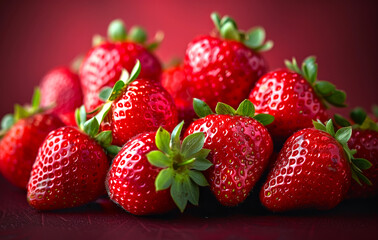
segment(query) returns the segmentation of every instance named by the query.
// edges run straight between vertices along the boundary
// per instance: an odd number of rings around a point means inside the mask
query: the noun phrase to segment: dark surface
[[[364,201],[348,201],[341,204],[335,209],[328,211],[315,211],[295,212],[283,214],[272,214],[261,208],[252,198],[249,203],[241,207],[232,209],[221,209],[209,206],[205,209],[191,208],[184,214],[173,213],[164,216],[144,217],[137,217],[127,213],[115,205],[104,199],[79,208],[53,212],[39,212],[29,207],[26,201],[25,192],[13,187],[0,176],[0,239],[43,239],[47,238],[58,239],[76,238],[85,239],[232,239],[359,239],[376,239],[378,232],[378,213],[377,198]]]

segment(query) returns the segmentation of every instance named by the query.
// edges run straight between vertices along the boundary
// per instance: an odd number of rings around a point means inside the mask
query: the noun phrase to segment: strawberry
[[[77,74],[72,72],[69,68],[64,67],[60,67],[52,70],[45,75],[40,84],[41,94],[41,107],[47,107],[53,104],[55,106],[50,110],[59,116],[66,125],[75,125],[75,109],[81,106],[83,101],[83,97],[79,78]]]
[[[284,211],[311,208],[327,210],[335,207],[344,199],[351,184],[351,176],[357,181],[363,180],[364,182],[369,183],[368,179],[362,175],[361,169],[366,169],[372,165],[367,160],[353,157],[355,151],[349,149],[347,143],[352,133],[351,127],[341,128],[335,133],[332,120],[329,120],[326,125],[314,121],[315,128],[307,128],[299,131],[288,138],[279,154],[278,158],[265,183],[260,193],[260,199],[263,205],[268,209],[272,211]]]
[[[202,36],[196,38],[188,44],[186,52],[184,66],[186,75],[189,81],[188,90],[191,97],[199,98],[208,103],[211,108],[214,108],[219,101],[224,102],[235,108],[243,100],[248,97],[249,92],[256,82],[266,71],[267,65],[260,52],[270,50],[273,45],[273,41],[267,41],[264,45],[265,36],[265,32],[263,28],[259,27],[253,28],[245,32],[238,29],[234,20],[226,15],[221,20],[217,14],[213,13],[211,17],[216,27],[218,34]]]
[[[104,88],[101,92],[101,98],[106,102],[101,108],[99,122],[106,117],[108,121],[104,127],[111,130],[113,135],[113,144],[121,146],[127,142],[132,137],[144,132],[156,131],[161,126],[167,128],[170,132],[177,124],[177,111],[172,98],[166,90],[158,83],[144,79],[136,79],[141,69],[142,68],[138,60],[130,75],[126,71],[122,74],[121,79],[115,83],[113,89],[109,88]]]
[[[1,123],[2,129],[0,132],[0,138],[2,137],[0,144],[0,171],[6,179],[10,181],[13,184],[21,188],[26,188],[32,166],[36,158],[39,146],[40,146],[49,132],[57,128],[64,126],[59,117],[51,113],[44,113],[45,109],[39,107],[40,91],[37,89],[34,94],[32,104],[31,106],[23,107],[17,104],[15,106],[15,110],[14,114],[8,114],[4,116]]]
[[[236,110],[230,106],[223,103],[218,103],[216,109],[216,114],[213,113],[207,104],[196,98],[193,103],[194,109],[200,118],[192,123],[186,131],[186,135],[201,132],[205,133],[205,142],[204,147],[211,150],[208,159],[214,164],[205,173],[206,179],[208,180],[211,190],[222,205],[229,206],[235,206],[243,202],[247,197],[267,166],[273,149],[272,139],[263,124],[270,124],[273,120],[272,116],[265,114],[261,114],[254,116],[254,105],[248,100],[243,101]]]
[[[143,133],[129,140],[114,159],[106,180],[106,184],[109,196],[113,201],[129,212],[136,215],[148,215],[165,213],[175,208],[175,203],[182,213],[186,206],[188,201],[194,205],[198,205],[199,195],[199,186],[209,185],[201,172],[212,165],[206,158],[210,150],[202,148],[204,144],[204,133],[198,133],[187,136],[181,143],[180,138],[181,130],[183,126],[183,121],[173,130],[172,135],[164,129],[160,127],[157,132]]]
[[[141,63],[142,69],[139,77],[156,81],[160,81],[161,69],[161,64],[155,55],[151,51],[158,46],[158,42],[151,43],[149,46],[145,44],[147,36],[144,30],[139,27],[133,27],[127,35],[123,21],[115,20],[110,23],[108,30],[108,40],[101,39],[100,42],[89,51],[84,59],[80,69],[80,77],[84,95],[84,103],[88,111],[92,111],[102,103],[98,96],[101,89],[107,86],[113,86],[120,77],[123,69],[131,71],[138,58]],[[157,41],[161,41],[162,35],[161,33],[157,35]]]
[[[104,148],[114,154],[115,146],[111,146],[111,131],[105,131],[98,133],[99,129],[99,123],[95,116],[86,122],[86,113],[83,105],[76,113],[76,118],[80,129],[72,126],[68,126],[60,128],[49,133],[39,149],[35,162],[33,166],[28,186],[27,199],[29,204],[34,208],[40,210],[50,210],[74,207],[82,205],[94,200],[106,192],[104,183],[107,171],[109,166],[109,162]]]
[[[295,132],[304,128],[312,127],[312,119],[318,119],[323,122],[329,119],[327,111],[328,104],[338,107],[343,107],[346,96],[344,92],[336,89],[334,85],[325,81],[317,81],[317,65],[315,61],[315,57],[307,57],[302,64],[302,70],[298,67],[295,59],[291,62],[285,61],[287,68],[270,72],[263,76],[256,84],[250,94],[249,98],[255,105],[257,113],[269,113],[275,117],[275,122],[267,127],[275,140],[284,140]]]
[[[364,198],[378,195],[378,126],[377,122],[373,121],[362,108],[356,108],[350,112],[350,116],[354,123],[353,124],[339,115],[335,114],[334,120],[338,125],[343,127],[352,126],[352,134],[350,140],[348,143],[349,148],[357,150],[355,157],[360,158],[366,159],[372,163],[372,167],[368,169],[363,174],[372,182],[371,186],[365,184],[361,185],[354,181],[352,181],[351,186],[348,193],[348,198]]]
[[[174,100],[178,113],[178,117],[179,121],[184,120],[186,127],[191,123],[196,116],[193,109],[192,104],[192,98],[189,93],[188,90],[189,85],[185,75],[184,69],[182,65],[178,65],[169,68],[165,70],[162,75],[162,84],[165,89],[169,92]]]

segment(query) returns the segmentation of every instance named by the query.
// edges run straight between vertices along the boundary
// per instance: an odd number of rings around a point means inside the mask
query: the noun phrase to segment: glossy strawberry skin
[[[341,145],[332,137],[327,133],[319,130],[307,128],[300,131],[288,138],[279,154],[278,158],[273,168],[270,172],[264,185],[260,193],[260,199],[263,205],[268,209],[272,211],[284,211],[311,208],[320,209],[324,210],[333,208],[343,200],[350,186],[351,180],[351,174],[350,167],[343,149]]]
[[[256,85],[250,93],[249,100],[255,105],[256,113],[267,113],[274,116],[275,118],[274,122],[268,126],[269,131],[275,139],[282,139],[284,140],[297,131],[305,128],[312,127],[312,120],[320,119],[323,123],[329,118],[325,107],[318,97],[309,83],[299,74],[286,70],[278,70],[265,74],[256,84]]]
[[[188,89],[190,96],[204,100],[213,110],[218,102],[223,102],[236,108],[240,102],[247,98],[250,91],[256,82],[266,71],[266,64],[262,56],[248,48],[241,43],[236,41],[222,40],[218,38],[209,36],[203,36],[197,38],[190,42],[186,51],[185,62],[185,71],[190,84]]]
[[[56,103],[54,107],[51,111],[59,116],[66,125],[76,125],[75,118],[75,110],[83,104],[83,94],[81,90],[80,80],[78,75],[74,73],[69,69],[65,67],[60,67],[52,70],[45,75],[40,84],[41,94],[41,107],[47,107],[54,103]]]
[[[110,198],[124,209],[129,212],[136,215],[147,215],[165,213],[176,207],[171,197],[169,190],[156,191],[154,183],[158,174],[161,169],[150,164],[147,159],[146,154],[157,149],[155,142],[155,135],[154,131],[149,133],[144,133],[136,136],[126,143],[118,154],[114,159],[107,176],[106,183],[108,194]]]
[[[348,142],[349,149],[356,149],[357,153],[353,156],[356,158],[364,158],[370,161],[372,164],[371,168],[364,170],[364,174],[372,183],[372,187],[365,184],[359,185],[356,181],[352,181],[350,189],[348,193],[348,198],[364,198],[378,195],[378,132],[373,130],[369,130],[353,129],[351,138]]]
[[[161,69],[161,65],[158,59],[153,54],[137,43],[127,42],[118,42],[114,43],[106,42],[90,50],[86,56],[81,66],[80,73],[80,77],[84,95],[84,103],[87,111],[91,111],[93,110],[102,103],[98,96],[103,87],[111,87],[119,80],[123,67],[130,73],[133,68],[137,59],[140,61],[142,68],[139,77],[156,81],[160,81]]]
[[[128,86],[126,90],[112,105],[111,112],[111,128],[113,135],[113,144],[121,146],[127,142],[131,138],[141,133],[145,132],[156,131],[161,126],[170,132],[177,124],[177,111],[172,98],[166,90],[158,83],[149,80],[137,79]]]
[[[229,206],[234,206],[244,201],[262,174],[269,161],[269,158],[273,150],[273,146],[271,138],[266,128],[254,119],[248,117],[224,115],[209,115],[204,118],[198,119],[190,125],[185,134],[186,136],[196,132],[205,132],[205,141],[204,148],[212,150],[207,159],[213,163],[214,165],[204,172],[209,184],[211,190],[222,205]]]
[[[101,146],[87,135],[76,128],[72,127],[63,127],[53,131],[48,135],[38,151],[38,155],[34,164],[28,186],[27,198],[30,205],[39,210],[50,210],[74,207],[82,205],[94,200],[101,195],[105,193],[105,187],[104,183],[109,165],[107,157]]]
[[[65,126],[55,114],[37,114],[28,118],[19,120],[6,134],[0,142],[0,170],[4,177],[7,179],[13,184],[21,188],[26,189],[32,167],[37,155],[40,146],[49,132],[60,127]]]
[[[178,113],[178,117],[179,121],[184,120],[187,127],[196,117],[196,115],[193,109],[193,99],[190,95],[188,91],[189,86],[189,82],[187,81],[183,66],[175,66],[168,69],[163,72],[162,77],[162,84],[165,89],[169,92],[174,100]]]

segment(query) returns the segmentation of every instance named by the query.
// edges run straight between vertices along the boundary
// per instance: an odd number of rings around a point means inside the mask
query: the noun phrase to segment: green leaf
[[[226,15],[224,16],[223,16],[220,22],[221,27],[222,27],[227,24],[230,24],[234,27],[232,28],[238,29],[236,22],[230,17]]]
[[[326,132],[330,134],[331,136],[335,136],[335,133],[333,123],[331,119],[327,121],[326,126]]]
[[[14,120],[15,120],[13,115],[11,114],[7,114],[2,118],[1,123],[1,129],[3,130],[7,130],[11,128],[15,122]]]
[[[187,198],[192,204],[197,206],[199,201],[199,186],[195,184],[188,178],[183,181],[183,186],[185,193],[186,191]]]
[[[266,41],[265,44],[261,45],[261,46],[254,49],[255,51],[259,52],[263,52],[268,51],[273,48],[274,44],[274,42],[270,40],[268,41]]]
[[[160,31],[158,31],[155,35],[153,42],[149,43],[146,47],[150,52],[153,51],[159,47],[164,38],[164,33]]]
[[[163,168],[171,166],[172,162],[172,159],[171,159],[163,153],[160,151],[156,150],[150,152],[146,155],[149,162],[154,166],[158,167]]]
[[[210,153],[210,149],[206,149],[202,148],[200,151],[190,156],[190,157],[198,159],[196,158],[202,158],[206,159],[209,153]]]
[[[93,137],[98,133],[99,129],[99,124],[96,118],[94,117],[84,123],[83,130],[86,133],[90,136]]]
[[[372,111],[375,117],[378,118],[378,105],[373,105],[372,107]]]
[[[108,28],[108,38],[113,41],[120,41],[122,42],[126,40],[127,36],[126,29],[123,21],[119,19],[116,19],[111,22]]]
[[[303,62],[302,67],[302,71],[304,74],[306,79],[311,84],[315,82],[317,77],[317,71],[318,67],[315,61],[316,60],[314,56],[309,56],[311,57],[307,57]]]
[[[204,158],[196,158],[191,167],[191,169],[197,170],[200,171],[204,171],[211,167],[213,164],[208,160]]]
[[[111,145],[112,139],[112,131],[108,130],[110,131],[103,131],[99,133],[95,136],[95,140],[102,146],[104,147],[109,146]]]
[[[127,82],[125,83],[128,85],[134,81],[139,75],[141,70],[141,65],[139,60],[137,58],[136,63],[133,68],[130,74],[130,76]]]
[[[132,41],[137,43],[144,44],[146,42],[147,38],[147,34],[146,32],[142,27],[138,26],[134,26],[130,29],[129,33],[129,37],[128,39]]]
[[[351,136],[352,132],[352,127],[343,127],[338,130],[335,135],[336,140],[339,141],[342,145],[347,143],[349,140]]]
[[[362,108],[360,107],[356,107],[350,112],[350,116],[352,120],[356,123],[360,125],[362,125],[365,120],[367,116],[367,115],[366,111]]]
[[[127,88],[127,86],[123,80],[118,80],[113,87],[112,92],[108,99],[110,101],[112,101],[118,98],[123,91],[126,86]]]
[[[15,122],[16,122],[21,119],[27,118],[30,115],[26,108],[25,108],[22,106],[18,104],[15,104],[14,109],[14,116]]]
[[[198,117],[201,118],[205,117],[209,115],[214,114],[210,107],[203,101],[199,99],[195,98],[193,98],[193,108]]]
[[[101,109],[95,116],[95,117],[97,120],[99,124],[101,124],[107,115],[110,110],[113,103],[114,102],[108,102],[104,104]]]
[[[184,122],[183,120],[182,122],[175,127],[171,134],[171,136],[170,145],[172,149],[179,151],[181,147],[180,136]]]
[[[241,103],[236,111],[236,114],[242,116],[244,116],[253,117],[255,113],[255,108],[253,104],[250,100],[246,99]]]
[[[344,107],[346,106],[345,102],[346,98],[346,95],[344,91],[336,90],[332,93],[332,95],[325,97],[325,100],[332,105],[336,106],[337,107]]]
[[[40,90],[38,87],[34,89],[34,93],[32,99],[32,108],[34,109],[38,109],[40,104],[41,94]]]
[[[182,212],[184,211],[187,204],[187,198],[184,193],[183,188],[183,182],[179,180],[181,179],[175,178],[172,183],[170,190],[171,195],[173,200],[180,210]]]
[[[264,28],[260,27],[254,27],[248,31],[246,35],[247,37],[244,42],[244,44],[253,49],[258,47],[261,46],[265,39],[266,34]]]
[[[77,125],[81,130],[80,123],[81,125],[80,112],[80,108],[77,108],[75,111],[75,120]]]
[[[209,185],[206,179],[202,173],[198,171],[194,170],[189,170],[189,175],[192,180],[197,184],[200,186],[207,186]]]
[[[365,159],[361,158],[352,158],[352,163],[356,165],[359,169],[363,170],[367,170],[367,169],[371,168],[372,164],[372,163]]]
[[[102,88],[102,89],[99,94],[99,98],[103,101],[106,102],[108,100],[112,93],[113,89],[109,87],[106,87]]]
[[[79,109],[79,111],[80,121],[78,126],[83,129],[84,128],[84,124],[87,120],[87,114],[86,112],[85,107],[83,104]]]
[[[314,126],[314,128],[319,130],[327,132],[326,131],[326,126],[321,122],[319,121],[321,120],[316,121],[312,120],[312,122]]]
[[[258,114],[253,117],[253,118],[265,126],[271,124],[274,120],[274,116],[273,116],[269,114]]]
[[[156,178],[155,183],[155,185],[156,191],[164,190],[170,187],[173,181],[174,177],[174,170],[171,168],[168,168],[161,170]]]
[[[224,103],[220,102],[218,102],[215,110],[217,114],[228,115],[235,115],[236,111],[235,109],[228,105]]]
[[[167,154],[168,154],[171,152],[169,144],[170,144],[170,135],[168,131],[161,127],[158,128],[160,129],[158,129],[155,137],[155,141],[157,148]]]
[[[92,47],[94,47],[98,46],[103,43],[106,42],[106,38],[98,34],[95,34],[92,38]]]
[[[109,145],[111,146],[106,146],[105,149],[107,152],[109,154],[113,156],[115,156],[119,153],[118,152],[123,148],[118,146],[113,145]]]
[[[220,18],[218,13],[214,12],[210,14],[210,16],[214,24],[218,31],[220,31]]]
[[[181,151],[184,157],[185,158],[186,158],[198,152],[203,148],[204,142],[205,137],[203,132],[198,132],[190,135],[185,138],[182,143]]]
[[[317,81],[315,85],[315,89],[323,96],[331,96],[332,94],[336,89],[335,85],[332,84],[326,81]]]
[[[337,124],[342,127],[346,127],[351,126],[351,125],[348,120],[341,116],[342,115],[336,114],[334,115],[334,119],[336,123]]]
[[[286,66],[288,69],[297,73],[302,74],[302,73],[299,67],[298,66],[297,62],[295,58],[292,58],[292,62],[291,62],[288,60],[286,60],[284,61]]]
[[[365,130],[371,130],[378,131],[378,123],[374,121],[368,116],[367,116],[363,122],[359,127],[360,129]]]
[[[240,35],[239,31],[235,27],[234,23],[230,21],[228,21],[223,24],[221,23],[220,33],[223,38],[226,39],[231,40],[240,41]]]

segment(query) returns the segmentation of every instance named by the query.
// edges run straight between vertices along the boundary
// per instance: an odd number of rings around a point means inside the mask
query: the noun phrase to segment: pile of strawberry
[[[110,199],[128,212],[136,215],[159,214],[169,212],[177,207],[182,213],[188,204],[199,205],[200,187],[208,187],[221,205],[232,207],[243,203],[252,192],[260,191],[260,203],[270,211],[283,211],[299,209],[331,209],[347,198],[362,198],[376,196],[378,192],[378,131],[377,118],[370,116],[360,107],[352,111],[350,121],[336,114],[332,119],[328,110],[329,106],[345,107],[346,94],[329,82],[317,80],[318,67],[314,57],[305,58],[300,68],[295,59],[285,62],[286,68],[268,72],[266,62],[261,53],[272,48],[273,43],[265,40],[265,31],[260,26],[246,31],[239,30],[234,20],[228,16],[220,17],[215,12],[210,16],[216,26],[212,34],[198,37],[188,44],[184,62],[164,70],[159,60],[153,52],[163,38],[159,32],[154,41],[147,43],[147,34],[141,27],[134,27],[127,31],[122,21],[116,20],[109,25],[107,38],[95,36],[92,47],[82,61],[77,72],[67,67],[54,69],[43,78],[33,97],[31,106],[15,105],[14,113],[6,115],[1,122],[0,171],[5,178],[18,187],[27,189],[27,202],[37,210],[50,210],[76,207],[91,202],[107,194]]]

